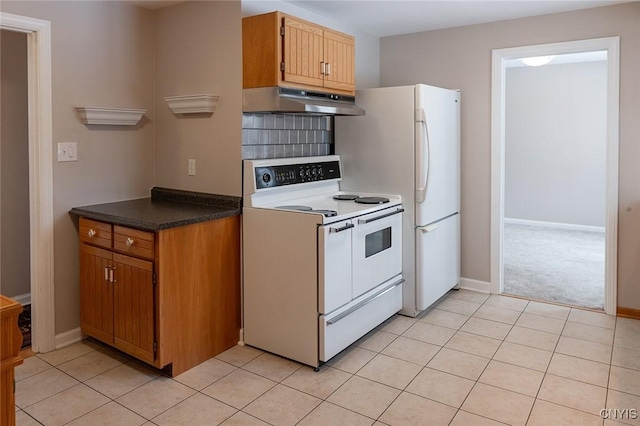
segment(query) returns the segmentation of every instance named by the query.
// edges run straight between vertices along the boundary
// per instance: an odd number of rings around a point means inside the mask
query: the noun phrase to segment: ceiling
[[[496,1],[474,0],[394,0],[379,1],[375,0],[283,0],[296,6],[353,26],[363,31],[380,37],[505,20],[624,3],[630,1],[604,0],[557,0],[500,0]]]
[[[381,37],[455,27],[548,14],[630,2],[634,0],[450,0],[281,0],[287,3],[356,28],[373,35]],[[150,9],[156,9],[176,4],[187,0],[128,0],[133,4]],[[211,1],[225,1],[223,0],[207,0]],[[262,0],[250,0],[254,2]]]

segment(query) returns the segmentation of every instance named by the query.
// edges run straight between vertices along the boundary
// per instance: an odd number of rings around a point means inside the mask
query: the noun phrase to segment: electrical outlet
[[[194,176],[196,173],[196,160],[194,159],[189,159],[188,162],[188,175],[190,176]]]
[[[77,161],[77,142],[63,142],[57,144],[58,152],[57,156],[58,162],[64,162]]]

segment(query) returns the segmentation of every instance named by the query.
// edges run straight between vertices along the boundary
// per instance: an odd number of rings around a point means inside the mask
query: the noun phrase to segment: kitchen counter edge
[[[154,187],[151,191],[151,197],[116,202],[74,207],[68,213],[91,219],[152,232],[233,216],[241,214],[241,197],[185,191],[165,188]]]

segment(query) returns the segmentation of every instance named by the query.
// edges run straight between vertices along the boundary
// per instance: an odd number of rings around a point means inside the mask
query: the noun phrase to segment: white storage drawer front
[[[418,310],[423,310],[429,307],[452,288],[459,284],[460,270],[460,259],[459,255],[460,249],[460,215],[456,214],[432,225],[416,229],[416,258],[419,259],[416,270],[417,272],[416,281],[424,284],[418,287],[416,303]]]
[[[356,303],[351,307],[329,315],[320,315],[319,320],[320,340],[319,357],[320,361],[326,362],[365,334],[396,313],[402,308],[402,276],[400,275],[380,286],[378,291],[367,297],[363,301]]]

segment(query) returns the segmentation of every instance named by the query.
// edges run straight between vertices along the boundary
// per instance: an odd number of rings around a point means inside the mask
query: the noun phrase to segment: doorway
[[[602,52],[606,57],[606,109],[603,133],[606,139],[606,146],[602,147],[603,167],[601,182],[604,201],[599,208],[600,212],[594,212],[592,207],[582,208],[583,217],[573,220],[568,218],[569,212],[560,210],[560,203],[547,204],[546,211],[536,218],[530,207],[518,213],[513,213],[516,209],[511,204],[507,216],[528,216],[535,222],[582,222],[583,231],[594,231],[597,227],[604,228],[603,242],[596,243],[604,246],[604,266],[601,275],[604,282],[604,311],[615,315],[616,304],[617,224],[618,148],[618,115],[619,37],[607,38],[493,50],[492,89],[492,202],[491,289],[493,293],[501,293],[505,291],[505,245],[511,243],[511,239],[505,240],[512,233],[505,233],[505,227],[511,227],[513,222],[505,219],[507,194],[506,187],[506,152],[508,148],[506,118],[507,66],[510,62],[519,58],[577,54],[588,52]],[[585,218],[584,214],[586,210],[596,215],[601,212],[601,218]],[[572,304],[570,300],[554,300]],[[523,208],[524,198],[517,207]],[[553,212],[557,216],[548,216]],[[597,270],[590,274],[599,274]],[[601,221],[604,226],[599,226]]]
[[[604,310],[606,139],[607,51],[598,51],[531,58],[522,58],[507,61],[505,88],[505,201],[503,251],[504,265],[504,293],[581,307]]]
[[[29,212],[28,106],[27,37],[22,33],[2,29],[0,33],[0,63],[11,65],[0,67],[1,77],[0,95],[1,99],[0,176],[0,209],[1,260],[0,279],[2,294],[23,305],[23,311],[19,316],[18,323],[23,336],[22,349],[30,345],[30,331],[31,327],[30,316],[30,268],[29,237],[30,231]]]
[[[0,29],[23,33],[27,36],[28,131],[29,185],[29,243],[30,283],[32,314],[32,340],[31,344],[33,352],[47,352],[55,349],[54,275],[53,260],[53,236],[52,135],[51,62],[51,30],[49,21],[0,12]]]

